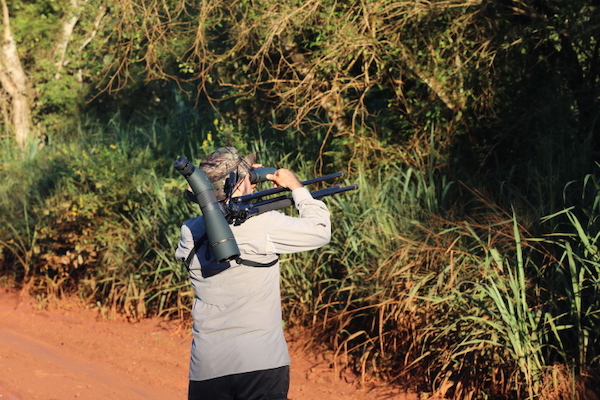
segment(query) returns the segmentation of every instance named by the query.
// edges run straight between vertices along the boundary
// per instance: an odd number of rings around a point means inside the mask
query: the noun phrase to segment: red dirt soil
[[[0,400],[53,400],[76,399],[91,400],[186,399],[189,349],[191,338],[188,331],[177,324],[159,319],[150,319],[135,323],[103,319],[97,309],[86,309],[72,301],[41,307],[38,303],[21,294],[0,289]],[[303,340],[290,340],[291,366],[291,386],[289,396],[290,400],[355,400],[372,399],[418,400],[418,395],[402,393],[392,387],[360,388],[355,377],[335,372],[326,354],[317,355],[303,348]]]

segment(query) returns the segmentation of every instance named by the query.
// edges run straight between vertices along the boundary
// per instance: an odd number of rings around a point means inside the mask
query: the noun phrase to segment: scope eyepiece
[[[249,172],[250,183],[254,184],[267,181],[266,175],[269,174],[274,174],[276,170],[276,168],[266,167],[262,167],[264,168],[259,168],[251,170]]]
[[[179,157],[173,165],[175,169],[176,169],[186,178],[190,176],[194,171],[195,167],[184,157]]]

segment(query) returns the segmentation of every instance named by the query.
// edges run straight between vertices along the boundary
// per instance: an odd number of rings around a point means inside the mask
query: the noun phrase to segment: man
[[[175,257],[185,262],[189,270],[191,282],[196,295],[192,311],[193,321],[193,340],[191,351],[188,400],[286,400],[289,387],[289,354],[284,336],[281,311],[279,255],[312,250],[329,243],[331,234],[329,211],[323,202],[314,199],[292,172],[286,169],[281,169],[265,177],[277,186],[290,189],[300,217],[291,217],[276,211],[265,212],[231,228],[240,251],[240,260],[217,264],[205,238],[206,229],[202,215],[186,221],[181,230],[181,238]],[[217,149],[199,164],[213,184],[217,200],[221,202],[228,201],[224,184],[232,171],[239,177],[232,198],[252,193],[255,187],[250,181],[248,171],[262,166],[255,163],[256,153],[242,158],[233,146]]]

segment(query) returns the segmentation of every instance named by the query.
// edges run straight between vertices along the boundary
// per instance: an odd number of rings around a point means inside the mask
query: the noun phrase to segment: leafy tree
[[[455,144],[453,159],[463,170],[458,177],[487,188],[496,201],[505,196],[505,207],[509,202],[524,204],[539,216],[550,214],[560,208],[568,194],[563,191],[567,182],[580,179],[593,169],[595,158],[600,150],[598,116],[600,78],[598,74],[600,62],[598,45],[600,10],[591,0],[555,1],[531,1],[486,2],[482,4],[491,33],[489,46],[494,48],[493,57],[488,60],[485,96],[490,107],[485,114],[480,111],[484,104],[477,99],[473,104],[467,131]],[[498,191],[499,180],[503,189]]]
[[[2,0],[3,16],[3,61],[0,65],[0,107],[3,112],[5,130],[14,132],[16,140],[22,147],[31,139],[66,129],[68,125],[79,112],[89,88],[94,82],[103,56],[95,42],[104,35],[103,30],[109,17],[107,4],[102,0],[16,0],[9,3]]]
[[[77,115],[90,88],[97,87],[92,105],[100,108],[113,96],[117,108],[140,91],[128,91],[152,82],[174,82],[240,125],[273,122],[280,128],[291,127],[305,134],[315,127],[328,127],[354,154],[360,149],[386,153],[418,165],[457,160],[448,152],[459,140],[461,153],[475,152],[473,159],[480,165],[499,143],[511,143],[518,131],[509,127],[536,119],[527,107],[513,107],[515,101],[531,104],[542,85],[562,99],[560,109],[573,120],[574,138],[594,146],[598,97],[597,8],[589,1],[532,0],[496,2],[464,0],[438,0],[430,2],[375,0],[340,2],[335,1],[213,0],[192,3],[182,0],[120,0],[109,4],[103,0],[16,0],[5,6],[4,32],[12,32],[24,74],[35,91],[26,97],[36,129],[62,129],[67,117]],[[5,117],[17,102],[7,94],[2,103]],[[142,96],[134,101],[141,108],[150,96]],[[3,83],[3,92],[8,94],[8,84]],[[428,157],[431,151],[442,157]]]
[[[290,127],[305,132],[324,125],[343,137],[353,153],[361,149],[386,153],[418,165],[459,160],[448,153],[458,141],[460,154],[472,154],[477,167],[496,168],[486,163],[499,144],[512,143],[524,121],[544,120],[544,116],[525,107],[515,107],[515,101],[530,105],[533,101],[547,103],[561,97],[560,112],[574,122],[575,137],[595,147],[593,133],[597,130],[598,82],[597,7],[589,0],[566,1],[550,0],[495,1],[441,0],[426,2],[378,0],[343,1],[210,0],[190,3],[180,0],[163,2],[123,0],[118,2],[118,19],[110,43],[114,56],[105,66],[105,91],[119,90],[142,74],[147,79],[172,79],[195,84],[204,98],[234,120],[272,122],[282,128]],[[553,92],[552,98],[543,97],[541,85]],[[541,107],[552,116],[559,114],[555,109]],[[443,157],[429,157],[432,151]]]

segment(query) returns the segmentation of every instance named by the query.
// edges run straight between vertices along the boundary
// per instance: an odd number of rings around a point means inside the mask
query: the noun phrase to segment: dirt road
[[[31,299],[0,289],[0,400],[61,400],[68,399],[101,400],[151,400],[186,399],[190,335],[176,324],[155,319],[134,323],[102,319],[96,310],[86,309],[72,302],[42,307]],[[333,369],[326,356],[316,356],[302,349],[298,343],[291,342],[290,347],[292,358],[291,387],[289,397],[293,400],[346,400],[381,399],[416,400],[418,396],[402,394],[387,387],[371,390],[358,388],[353,382],[354,378],[341,378]]]

